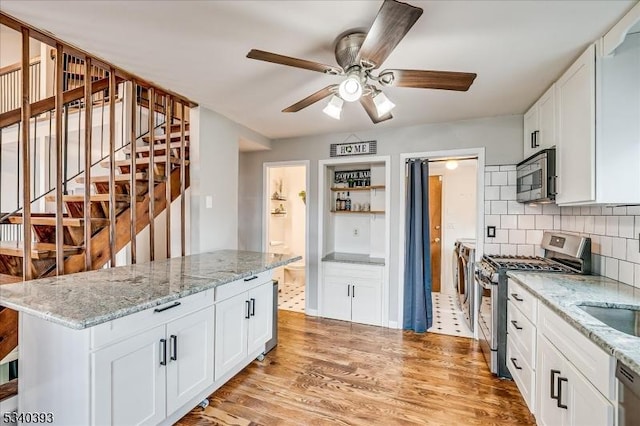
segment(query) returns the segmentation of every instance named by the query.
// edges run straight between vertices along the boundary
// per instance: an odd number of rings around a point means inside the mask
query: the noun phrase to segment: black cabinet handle
[[[532,149],[535,148],[535,144],[534,139],[535,132],[531,132],[530,137],[530,145]]]
[[[175,302],[174,304],[167,306],[166,306],[162,308],[158,308],[154,309],[154,312],[159,313],[176,307],[181,305],[181,302]]]
[[[160,365],[162,366],[166,366],[167,364],[167,347],[166,343],[167,343],[166,339],[160,339]]]
[[[245,301],[246,306],[246,310],[245,319],[249,319],[250,317],[250,301],[246,300],[248,301]]]
[[[536,148],[539,147],[539,143],[538,138],[539,132],[540,134],[539,130],[535,130],[537,131],[534,131],[534,146],[532,147]]]
[[[351,285],[348,285],[347,287],[348,291],[347,294],[349,298],[350,296],[350,291]]]
[[[510,358],[511,361],[514,366],[517,370],[522,370],[522,367],[518,366],[516,362],[517,359],[512,357],[513,358]]]
[[[559,408],[568,409],[567,405],[562,404],[562,382],[564,382],[568,383],[568,379],[563,377],[559,377],[558,380],[558,390],[557,407]]]
[[[356,286],[352,285],[352,298],[356,297],[355,296],[355,287]]]
[[[255,298],[251,298],[251,312],[250,316],[255,316],[255,302],[256,302]]]
[[[517,330],[522,330],[523,328],[518,325],[516,320],[511,320],[511,322],[516,329]]]
[[[521,302],[525,300],[521,298],[519,298],[517,293],[511,293],[511,295],[515,300]]]
[[[253,277],[245,278],[244,281],[246,282],[254,280],[258,278],[258,276],[251,276]]]
[[[552,370],[554,369],[550,370],[550,398],[552,399],[556,399],[556,400],[560,397],[556,393],[555,380],[556,382],[555,376],[560,374],[560,370]]]
[[[170,338],[170,360],[173,361],[177,361],[177,335],[171,335]]]

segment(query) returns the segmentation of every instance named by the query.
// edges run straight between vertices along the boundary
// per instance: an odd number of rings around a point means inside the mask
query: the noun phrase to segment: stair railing
[[[0,92],[3,94],[0,97],[0,114],[20,107],[21,103],[21,63],[18,63],[0,68]],[[41,87],[40,83],[41,71],[40,57],[31,58],[29,69],[30,91],[30,99],[36,101],[41,99]]]

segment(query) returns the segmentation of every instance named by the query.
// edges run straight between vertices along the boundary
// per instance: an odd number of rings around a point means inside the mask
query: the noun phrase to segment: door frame
[[[305,263],[305,314],[310,314],[309,309],[309,270],[310,266],[309,257],[309,242],[310,216],[309,199],[310,177],[310,160],[291,160],[293,161],[263,162],[263,182],[262,231],[262,246],[263,252],[269,252],[268,239],[268,222],[267,217],[270,211],[270,197],[268,173],[271,168],[296,167],[305,166],[305,189],[307,196],[305,206],[305,253],[303,254]]]
[[[445,189],[445,182],[444,175],[440,174],[431,175],[431,173],[428,177],[429,179],[434,178],[438,178],[440,183],[440,227],[440,254],[439,258],[440,262],[440,272],[438,277],[440,284],[440,293],[442,289],[444,269],[444,257],[443,259],[444,252],[442,243],[444,242],[445,230],[443,226],[443,197]],[[431,265],[432,275],[432,281],[434,276],[433,273],[433,265]],[[429,202],[431,202],[431,194],[429,194]]]
[[[416,158],[441,159],[461,157],[477,157],[477,161],[476,202],[477,206],[476,229],[476,248],[475,255],[477,261],[482,257],[484,244],[484,191],[485,147],[475,148],[407,153],[400,154],[399,189],[400,200],[399,219],[398,252],[398,309],[397,328],[402,329],[403,325],[404,303],[404,277],[405,269],[404,265],[405,249],[405,225],[406,201],[405,197],[406,189],[406,161]]]

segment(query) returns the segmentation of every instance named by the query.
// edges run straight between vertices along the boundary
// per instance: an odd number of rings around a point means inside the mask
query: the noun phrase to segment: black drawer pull
[[[245,301],[246,306],[246,310],[245,319],[249,319],[250,317],[250,301],[246,300],[248,301]]]
[[[516,329],[517,330],[522,330],[523,328],[518,325],[516,320],[511,320],[511,322]]]
[[[167,347],[166,343],[167,343],[166,339],[160,339],[160,365],[162,366],[166,366],[167,364]]]
[[[562,382],[564,382],[568,383],[568,379],[563,377],[558,377],[558,390],[557,407],[560,408],[564,409],[568,409],[568,405],[562,404]]]
[[[254,276],[247,278],[244,279],[245,282],[251,281],[257,279],[258,277],[259,276],[255,275]]]
[[[559,398],[557,392],[556,394],[555,380],[555,376],[560,374],[560,370],[550,370],[550,397],[551,399],[555,399],[557,400]]]
[[[511,293],[511,295],[515,300],[521,302],[525,300],[521,298],[519,298],[517,293]]]
[[[154,312],[159,313],[176,307],[181,305],[181,302],[175,302],[174,304],[167,306],[166,306],[162,308],[158,308],[154,309]]]
[[[251,303],[251,312],[250,316],[255,316],[255,305],[256,299],[254,298],[252,298],[250,299]]]
[[[177,361],[177,347],[178,343],[177,339],[177,335],[171,335],[170,338],[170,360],[173,361]]]
[[[514,366],[517,370],[522,370],[522,367],[518,366],[516,362],[517,359],[512,357],[513,358],[510,358],[511,361]]]

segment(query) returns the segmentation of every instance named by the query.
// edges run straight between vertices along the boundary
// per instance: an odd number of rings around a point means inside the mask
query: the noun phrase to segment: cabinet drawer
[[[272,279],[273,270],[268,270],[257,274],[253,275],[215,287],[215,301],[218,302],[224,300],[268,282]]]
[[[533,413],[535,409],[535,374],[533,369],[527,361],[525,356],[520,352],[518,348],[513,342],[513,340],[509,339],[507,345],[507,366],[523,397],[530,411]]]
[[[357,278],[382,281],[382,276],[383,266],[366,265],[331,262],[324,262],[324,272],[325,276],[330,276],[344,278]]]
[[[537,302],[537,298],[512,279],[508,279],[508,300],[512,302],[532,323],[536,323],[537,308],[536,310]]]
[[[513,341],[518,346],[521,353],[525,358],[528,364],[534,368],[535,368],[536,338],[536,327],[524,315],[519,309],[517,309],[511,300],[509,300],[507,310],[507,328],[509,341]]]
[[[615,362],[613,357],[608,354],[567,322],[544,305],[540,303],[538,307],[539,312],[538,331],[544,335],[569,361],[579,371],[607,398],[614,399],[615,393]]]
[[[164,324],[172,320],[209,306],[213,304],[213,289],[198,293],[139,312],[101,324],[91,328],[91,349],[93,350],[100,347],[135,334],[147,329]],[[155,310],[165,308],[170,306],[171,308],[158,312]],[[178,302],[179,306],[171,307]]]

